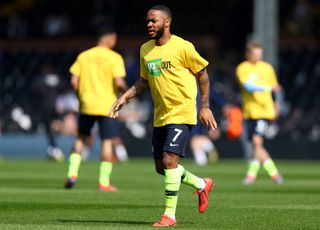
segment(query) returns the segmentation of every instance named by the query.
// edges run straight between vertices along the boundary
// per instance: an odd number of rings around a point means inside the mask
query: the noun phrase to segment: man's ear
[[[171,19],[167,18],[169,19],[165,19],[165,27],[169,27],[171,23]]]

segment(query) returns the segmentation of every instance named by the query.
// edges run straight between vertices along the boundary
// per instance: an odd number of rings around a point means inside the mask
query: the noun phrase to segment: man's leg
[[[75,184],[77,180],[78,176],[78,172],[80,167],[81,159],[81,153],[83,148],[84,142],[86,138],[85,136],[78,136],[74,143],[72,150],[69,157],[68,177],[67,181],[65,183],[65,188],[72,188]]]
[[[263,137],[255,134],[252,139],[253,147],[253,160],[250,162],[249,167],[247,174],[247,176],[244,183],[249,184],[253,183],[256,178],[258,172],[260,168],[260,162],[262,162],[264,168],[270,176],[275,182],[279,184],[282,183],[282,179],[279,172],[269,154],[263,145]]]
[[[182,183],[193,187],[198,190],[201,190],[205,188],[206,184],[205,180],[202,178],[198,177],[185,169],[182,165],[178,165],[179,172],[181,176],[181,181]]]
[[[263,139],[264,138],[260,137],[261,139],[258,138],[258,141],[255,142],[257,143],[256,146],[254,148],[256,152],[257,156],[257,157],[262,163],[263,167],[265,170],[275,183],[280,184],[282,184],[283,180],[275,164],[270,155],[263,145]]]
[[[113,142],[114,150],[117,160],[119,160],[121,162],[128,161],[129,159],[128,155],[127,150],[120,136],[118,136],[112,139]]]
[[[266,160],[263,162],[263,166],[264,168],[272,179],[276,184],[281,184],[283,183],[283,179],[274,162],[271,157],[270,158]]]
[[[50,110],[45,112],[43,118],[45,129],[48,141],[47,154],[48,157],[56,161],[62,162],[66,159],[65,158],[63,151],[58,147],[56,143],[55,134],[51,127],[52,122],[54,121],[54,117],[52,113],[54,113],[54,112]]]
[[[84,145],[81,153],[82,161],[87,161],[89,159],[91,152],[92,149],[94,144],[94,137],[93,135],[89,135],[91,136],[87,137],[84,143]]]
[[[209,194],[214,184],[212,179],[210,178],[201,178],[193,174],[186,170],[183,166],[179,165],[178,166],[178,170],[180,171],[181,177],[181,182],[184,184],[189,185],[195,188],[196,190],[195,194],[198,194],[199,203],[198,206],[198,210],[201,214],[205,212],[207,208],[209,203],[208,198],[209,198]]]
[[[200,166],[204,166],[207,165],[208,161],[208,159],[206,153],[206,152],[203,147],[202,142],[202,136],[198,135],[193,135],[190,141],[190,145],[194,158],[196,164]]]
[[[114,157],[113,150],[113,145],[112,140],[117,134],[118,129],[117,131],[116,123],[114,119],[108,117],[100,116],[98,120],[100,137],[101,139],[101,158],[100,167],[99,182],[98,186],[100,190],[101,191],[110,192],[114,192],[118,191],[117,188],[113,187],[110,183],[110,179],[112,171]]]
[[[188,171],[184,169],[184,167],[178,164],[180,157],[176,154],[165,152],[163,160],[155,160],[156,171],[160,174],[165,176],[165,212],[160,221],[155,223],[154,226],[163,226],[164,224],[175,225],[175,215],[178,198],[178,194],[181,182],[188,185],[192,186],[198,190],[196,192],[199,196],[199,212],[202,213],[207,209],[208,203],[208,196],[213,186],[212,180],[208,178],[203,179],[196,176]]]
[[[262,150],[263,140],[263,136],[267,127],[267,122],[263,120],[246,120],[245,119],[244,124],[246,128],[246,135],[243,139],[247,142],[250,142],[251,146],[252,152],[251,160],[248,163],[248,168],[245,179],[243,180],[243,184],[245,185],[249,185],[255,182],[257,176],[260,169],[261,163],[266,156],[264,152],[260,150]]]
[[[213,142],[209,137],[209,132],[208,135],[202,135],[202,143],[203,149],[206,153],[208,161],[212,163],[215,162],[217,162],[219,158],[219,153],[216,147]]]
[[[110,179],[112,171],[113,163],[112,164],[113,158],[112,143],[112,139],[105,139],[103,140],[102,141],[102,150],[100,166],[99,181],[99,189],[102,191],[112,192],[116,192],[118,190],[110,184]]]
[[[92,126],[93,126],[96,119],[95,116],[80,114],[78,121],[78,135],[74,143],[72,151],[70,154],[69,160],[68,177],[67,181],[65,183],[65,188],[72,188],[75,184],[77,180],[78,176],[78,171],[80,166],[81,160],[81,153],[83,149],[84,143],[86,143],[90,137],[90,133]]]
[[[153,152],[156,170],[159,174],[164,175],[165,189],[165,202],[166,206],[164,214],[160,221],[156,222],[153,226],[157,227],[172,226],[176,225],[175,219],[175,215],[178,197],[178,194],[181,182],[192,185],[196,188],[199,195],[199,212],[204,212],[208,205],[208,195],[213,185],[212,180],[199,178],[188,172],[184,168],[178,164],[180,157],[184,157],[185,148],[188,142],[191,127],[187,125],[181,125],[173,124],[162,127],[158,127],[154,129],[153,138]],[[183,175],[184,173],[184,180],[181,180]]]
[[[250,162],[253,158],[253,153],[252,144],[250,140],[248,138],[249,134],[248,125],[246,121],[244,120],[242,123],[242,128],[243,126],[242,132],[240,138],[240,142],[244,155],[244,160],[247,160],[245,161]]]
[[[163,154],[164,156],[163,161],[165,177],[165,210],[164,214],[175,220],[175,215],[178,197],[179,187],[180,189],[181,180],[180,182],[181,175],[177,166],[178,166],[179,156],[175,154],[171,153],[168,153],[164,152]]]
[[[263,137],[260,136],[256,134],[253,134],[252,137],[252,141],[253,157],[251,161],[249,162],[248,169],[245,180],[242,183],[248,185],[253,183],[255,181],[260,168],[261,164],[266,157],[265,153],[262,148],[263,142]]]
[[[178,168],[178,162],[180,157],[177,154],[165,152],[164,151],[162,160],[155,160],[156,171],[160,174],[164,175],[165,191],[165,210],[163,215],[160,221],[157,222],[152,226],[157,227],[174,226],[176,225],[175,216],[178,198],[178,194],[181,182],[181,176],[180,171]]]

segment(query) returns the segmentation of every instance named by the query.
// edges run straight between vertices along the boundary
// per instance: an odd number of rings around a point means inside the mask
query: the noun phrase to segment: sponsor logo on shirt
[[[160,76],[161,74],[161,69],[167,69],[171,68],[171,61],[162,61],[162,60],[160,57],[159,59],[155,59],[147,61],[147,68],[150,75],[155,76]]]

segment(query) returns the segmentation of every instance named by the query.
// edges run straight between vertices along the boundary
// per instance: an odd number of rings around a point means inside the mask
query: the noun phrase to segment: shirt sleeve
[[[208,61],[201,57],[199,53],[196,50],[193,44],[189,42],[187,42],[184,49],[183,50],[183,54],[185,67],[189,68],[194,74],[196,74],[206,67],[209,63]]]
[[[269,86],[260,86],[255,84],[248,81],[243,84],[243,88],[247,91],[251,93],[256,92],[266,91],[270,91],[273,89]]]
[[[141,78],[146,79],[144,80],[148,80],[148,74],[144,60],[142,51],[142,47],[140,50],[140,74]]]
[[[242,67],[241,63],[236,69],[236,73],[237,79],[242,86],[245,82],[249,81],[249,75],[245,69],[243,65]]]
[[[81,71],[80,65],[80,61],[78,56],[76,60],[73,64],[72,64],[69,70],[70,73],[79,77],[80,77],[80,69]]]
[[[252,79],[252,78],[246,69],[245,66],[240,64],[236,69],[236,72],[237,78],[241,86],[247,91],[251,93],[265,91],[270,91],[273,89],[268,85],[266,86],[258,85],[253,81],[256,79]]]
[[[122,77],[122,78],[126,76],[126,73],[124,61],[121,55],[117,55],[114,60],[113,73],[114,78],[117,78]]]

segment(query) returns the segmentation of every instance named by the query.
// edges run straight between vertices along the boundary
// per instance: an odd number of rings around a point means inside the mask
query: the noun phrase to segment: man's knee
[[[79,135],[76,139],[73,146],[73,151],[79,153],[82,151],[84,144],[85,144],[88,137],[84,135]]]
[[[165,169],[169,169],[176,168],[178,166],[179,156],[173,153],[169,153],[165,152],[164,155],[162,162],[164,166]]]
[[[253,135],[252,142],[253,146],[261,146],[263,143],[263,137],[258,135]]]

